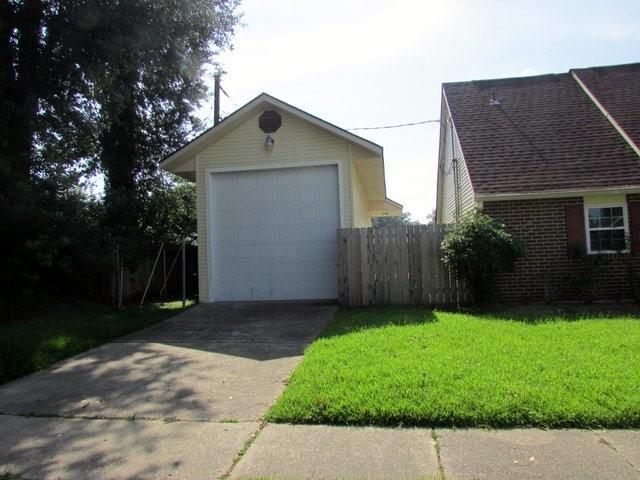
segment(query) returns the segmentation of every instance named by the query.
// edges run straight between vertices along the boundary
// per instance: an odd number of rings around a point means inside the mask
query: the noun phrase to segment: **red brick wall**
[[[583,204],[582,196],[571,198],[485,202],[483,206],[484,212],[504,223],[508,231],[524,241],[526,250],[525,257],[518,261],[515,272],[502,275],[498,278],[497,300],[510,302],[580,300],[590,297],[594,300],[608,299],[613,300],[629,299],[633,297],[632,282],[630,278],[630,269],[636,275],[640,275],[640,258],[629,254],[604,255],[600,267],[596,269],[589,268],[582,259],[572,259],[568,258],[565,213],[565,204]],[[627,200],[640,200],[640,195],[628,195]],[[595,279],[589,287],[588,277]]]

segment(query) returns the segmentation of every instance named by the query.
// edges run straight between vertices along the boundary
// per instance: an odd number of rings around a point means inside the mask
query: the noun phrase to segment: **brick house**
[[[499,278],[498,297],[506,301],[574,300],[587,294],[593,298],[622,299],[637,297],[640,273],[640,99],[640,63],[571,70],[567,73],[515,78],[449,83],[443,84],[442,97],[436,219],[438,223],[451,223],[476,206],[505,224],[507,229],[525,242],[526,253],[513,272]]]

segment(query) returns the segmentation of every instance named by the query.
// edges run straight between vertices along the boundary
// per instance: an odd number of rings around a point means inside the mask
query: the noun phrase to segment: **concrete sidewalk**
[[[322,426],[266,425],[237,464],[229,471],[232,479],[268,478],[279,479],[407,479],[442,478],[443,474],[446,479],[605,479],[640,480],[640,431],[539,430],[535,429],[496,430],[404,429],[358,428]]]

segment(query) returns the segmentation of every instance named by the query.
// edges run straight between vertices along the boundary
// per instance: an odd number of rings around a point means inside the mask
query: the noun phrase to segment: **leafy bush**
[[[471,290],[474,300],[479,303],[485,302],[491,299],[494,292],[496,275],[513,270],[516,260],[524,254],[524,247],[522,242],[514,237],[506,231],[504,225],[478,210],[474,210],[465,215],[446,233],[442,248],[444,262],[451,267],[458,276],[465,279]]]

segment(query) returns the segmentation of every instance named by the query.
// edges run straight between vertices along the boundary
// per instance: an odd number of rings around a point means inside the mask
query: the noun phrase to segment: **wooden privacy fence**
[[[446,228],[438,225],[403,225],[377,228],[363,228],[337,229],[338,292],[339,304],[347,306],[360,306],[393,304],[402,305],[456,305],[467,300],[467,292],[462,282],[458,280],[442,261],[441,245]]]

